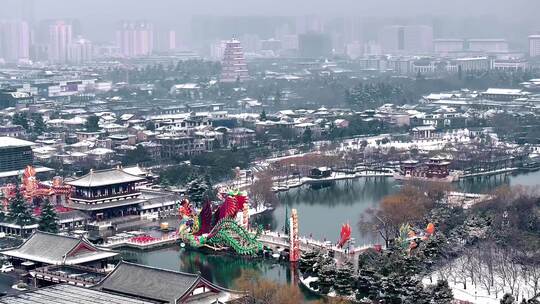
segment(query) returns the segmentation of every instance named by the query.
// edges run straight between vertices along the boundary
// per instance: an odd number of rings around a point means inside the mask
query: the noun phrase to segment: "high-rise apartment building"
[[[0,21],[0,57],[9,62],[16,62],[20,60],[24,60],[29,58],[30,44],[30,29],[28,23],[25,21],[10,20],[8,21]]]
[[[51,23],[48,28],[48,61],[54,63],[66,63],[68,60],[68,49],[72,41],[72,25],[64,20],[58,20]]]
[[[120,50],[120,54],[126,57],[132,57],[147,56],[152,54],[154,46],[154,31],[152,23],[141,21],[122,21],[117,31],[117,36],[116,38],[117,44]]]
[[[405,27],[405,48],[406,52],[413,53],[429,53],[433,52],[433,28],[429,26],[423,25],[411,25]]]
[[[285,35],[281,37],[282,44],[282,48],[285,50],[298,50],[299,46],[298,37],[298,35]]]
[[[214,60],[222,60],[224,56],[224,53],[226,45],[227,40],[219,40],[221,41],[216,41],[211,44],[210,47],[210,58]]]
[[[177,49],[177,35],[176,31],[172,30],[169,30],[168,33],[168,48],[169,50],[173,50]]]
[[[331,39],[328,35],[312,32],[308,33],[299,35],[299,56],[307,58],[313,58],[326,57],[332,55],[332,43]]]
[[[228,82],[243,81],[249,79],[249,77],[246,60],[245,60],[242,47],[240,41],[236,39],[231,39],[233,40],[226,41],[224,51],[222,63],[222,70],[220,80],[222,82]]]
[[[379,32],[378,37],[379,43],[384,52],[392,53],[399,52],[403,52],[405,49],[405,28],[402,26],[394,25],[392,26],[386,26],[382,28]]]
[[[529,56],[531,57],[535,57],[540,56],[540,35],[531,35],[527,38],[529,38]]]
[[[165,52],[165,53],[173,51],[177,49],[177,34],[175,30],[165,29],[167,30],[154,30],[154,43],[153,50],[159,52]]]
[[[93,47],[92,42],[88,40],[81,37],[76,38],[70,45],[68,49],[69,50],[68,55],[68,62],[75,64],[82,64],[93,60]]]
[[[298,35],[308,33],[324,33],[324,21],[321,16],[311,15],[306,16],[300,16],[296,17],[296,34]]]
[[[348,43],[346,46],[346,53],[349,58],[354,59],[361,57],[363,54],[363,44],[358,41],[353,41],[355,42]]]

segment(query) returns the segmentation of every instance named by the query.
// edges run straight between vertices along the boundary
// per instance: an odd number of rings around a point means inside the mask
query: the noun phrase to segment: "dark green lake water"
[[[316,190],[306,186],[298,188],[279,194],[282,204],[271,213],[259,217],[258,222],[273,229],[281,229],[284,224],[286,207],[298,209],[301,236],[312,234],[314,238],[326,239],[333,241],[337,240],[341,224],[349,222],[353,228],[353,235],[356,239],[357,246],[363,242],[370,244],[372,240],[368,237],[361,236],[356,228],[356,223],[360,214],[367,208],[376,206],[378,202],[382,197],[399,189],[399,184],[390,178],[359,178],[361,179],[339,181],[329,187]],[[175,247],[152,251],[124,251],[124,257],[140,263],[158,267],[195,273],[199,271],[204,277],[224,286],[231,287],[231,282],[238,277],[242,269],[251,269],[261,272],[265,277],[280,282],[290,282],[291,276],[287,265],[270,260],[253,259],[227,255],[219,255],[187,250]],[[464,181],[456,186],[463,191],[482,193],[488,192],[502,185],[523,185],[533,187],[540,187],[540,171],[513,175],[501,175]]]

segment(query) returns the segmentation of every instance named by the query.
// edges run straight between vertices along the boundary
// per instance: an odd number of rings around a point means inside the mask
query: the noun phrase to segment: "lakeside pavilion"
[[[91,170],[87,175],[64,182],[72,187],[72,193],[66,207],[82,211],[88,214],[92,220],[101,220],[128,215],[138,214],[139,207],[145,200],[141,198],[141,192],[136,188],[136,184],[145,181],[144,177],[130,174],[119,168],[103,170]]]

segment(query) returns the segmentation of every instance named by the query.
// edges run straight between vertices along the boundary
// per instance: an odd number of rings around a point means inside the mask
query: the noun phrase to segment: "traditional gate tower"
[[[292,209],[290,220],[290,231],[289,235],[290,239],[290,262],[296,262],[299,260],[300,256],[300,247],[298,233],[298,218],[297,211],[296,209]]]

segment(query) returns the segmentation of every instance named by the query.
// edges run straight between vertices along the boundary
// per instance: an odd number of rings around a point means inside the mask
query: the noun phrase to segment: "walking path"
[[[306,237],[299,237],[300,247],[301,251],[320,250],[328,250],[334,252],[334,256],[338,261],[340,263],[346,260],[353,260],[353,265],[357,266],[358,257],[361,253],[370,248],[373,248],[373,245],[365,245],[352,248],[342,248],[328,241],[321,241]],[[259,237],[260,241],[267,245],[278,246],[285,248],[289,248],[290,244],[288,235],[283,235],[273,231],[264,231]]]

